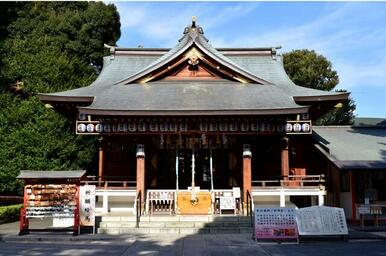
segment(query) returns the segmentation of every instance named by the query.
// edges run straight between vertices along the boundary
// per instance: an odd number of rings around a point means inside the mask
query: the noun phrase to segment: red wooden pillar
[[[19,223],[19,235],[29,234],[29,221],[27,217],[26,216],[26,211],[28,204],[28,198],[26,186],[28,184],[29,184],[25,179],[24,193],[24,197],[23,206],[20,210]]]
[[[250,149],[250,145],[246,144],[245,144],[243,148],[243,202],[246,203],[247,201],[247,192],[248,190],[250,194],[251,192],[252,181],[251,164],[251,160],[252,154]]]
[[[281,176],[283,176],[283,179],[286,180],[288,179],[289,171],[289,145],[288,137],[284,137],[282,140],[281,159]]]
[[[137,145],[136,162],[136,188],[137,194],[140,190],[141,194],[141,198],[142,202],[144,202],[145,194],[145,159],[144,146],[143,144],[139,144]]]
[[[99,182],[101,182],[104,175],[104,162],[105,158],[104,143],[103,138],[102,136],[99,140],[99,155],[98,170]],[[101,184],[98,185],[101,186]]]

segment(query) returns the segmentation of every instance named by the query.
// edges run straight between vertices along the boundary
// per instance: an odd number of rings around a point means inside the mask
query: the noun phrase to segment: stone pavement
[[[17,255],[54,255],[86,256],[90,255],[95,256],[108,256],[154,255],[161,256],[172,255],[197,256],[201,255],[210,256],[249,256],[253,255],[270,256],[297,256],[312,255],[314,256],[325,255],[361,256],[366,255],[377,256],[386,255],[386,241],[380,241],[375,242],[356,240],[362,242],[336,242],[332,241],[326,242],[311,242],[296,244],[257,243],[250,239],[250,236],[243,234],[231,235],[225,234],[210,235],[206,234],[184,236],[178,235],[165,235],[163,236],[149,235],[127,236],[125,241],[122,236],[120,240],[96,241],[62,241],[64,240],[50,242],[44,241],[38,242],[34,241],[30,242],[0,242],[0,256]]]
[[[0,224],[0,241],[5,241],[9,242],[14,241],[56,241],[59,239],[63,241],[96,241],[103,240],[101,241],[114,240],[126,240],[127,237],[133,237],[128,235],[116,235],[98,234],[94,235],[90,234],[83,234],[79,236],[73,236],[69,233],[57,232],[31,232],[31,234],[23,236],[18,236],[19,226],[19,222],[12,222],[14,223]],[[364,229],[358,226],[350,225],[349,228],[349,233],[348,240],[386,240],[386,226],[383,226],[377,229],[372,228]],[[51,224],[51,222],[44,220],[30,220],[30,228],[36,228],[40,229],[49,228]],[[175,235],[167,234],[158,234],[159,237],[165,236],[169,237]],[[245,233],[245,237],[249,237],[251,236]]]
[[[13,255],[85,255],[110,255],[183,255],[187,256],[206,255],[216,256],[251,255],[260,255],[264,256],[273,255],[278,256],[285,255],[296,256],[311,255],[315,256],[322,255],[386,255],[386,232],[378,231],[364,232],[351,227],[348,242],[338,241],[310,241],[298,244],[258,243],[252,240],[250,234],[221,234],[173,235],[169,234],[145,235],[119,235],[85,234],[73,237],[70,233],[36,232],[23,236],[17,236],[18,228],[18,222],[0,225],[0,256]]]

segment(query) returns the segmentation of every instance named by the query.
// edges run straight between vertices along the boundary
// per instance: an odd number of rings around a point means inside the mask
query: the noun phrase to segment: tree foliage
[[[294,83],[300,86],[327,91],[333,90],[339,82],[339,77],[336,71],[332,67],[331,62],[325,57],[312,50],[302,49],[304,50],[295,50],[284,54],[284,67],[286,72]],[[355,118],[354,113],[356,106],[352,98],[347,101],[342,103],[339,108],[335,108],[328,113],[316,120],[316,124],[321,125],[345,125],[352,124]]]
[[[330,91],[339,83],[339,79],[338,75],[336,71],[332,69],[332,63],[323,56],[318,54],[312,50],[294,50],[294,51],[284,54],[284,67],[286,72],[294,83],[301,86],[311,88]]]
[[[109,5],[99,2],[31,2],[13,3],[0,3],[0,10],[7,15],[1,17],[0,38],[0,89],[0,169],[0,194],[13,194],[21,192],[20,181],[14,181],[20,170],[27,169],[49,170],[92,169],[96,152],[96,142],[94,137],[79,137],[74,134],[73,125],[67,120],[52,109],[46,108],[36,97],[36,92],[52,92],[66,90],[88,85],[95,79],[102,64],[102,56],[106,54],[103,43],[115,45],[120,35],[120,27],[119,16],[114,5]]]

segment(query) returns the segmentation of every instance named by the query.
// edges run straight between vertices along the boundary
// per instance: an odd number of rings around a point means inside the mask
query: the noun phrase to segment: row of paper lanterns
[[[107,123],[103,124],[99,123],[79,123],[77,126],[77,131],[81,133],[95,133],[138,132],[144,132],[148,131],[153,132],[177,132],[177,130],[181,132],[188,132],[188,124],[185,122],[178,123],[174,122],[168,123],[164,122],[162,123],[152,122],[148,124],[144,122],[137,123],[125,123],[111,124]],[[215,122],[207,123],[201,122],[199,125],[200,131],[205,132],[218,132],[216,131],[225,132],[236,132],[240,128],[240,131],[245,132],[251,131],[254,132],[283,132],[284,130],[287,132],[310,132],[310,123],[287,123],[286,125],[280,124],[273,124],[266,122],[254,122],[250,123],[241,121],[239,128],[236,122],[221,122],[219,123]]]

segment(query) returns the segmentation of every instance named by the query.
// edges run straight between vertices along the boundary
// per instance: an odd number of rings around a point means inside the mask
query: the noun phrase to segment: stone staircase
[[[136,216],[122,216],[114,215],[115,216],[110,215],[102,216],[97,233],[108,234],[159,234],[163,233],[170,234],[221,234],[252,233],[250,217],[238,216],[228,216],[224,215],[220,216],[207,215],[203,216],[187,216],[183,215],[179,216],[158,216],[154,215],[150,216],[141,216],[141,220],[139,224],[139,228],[136,228]]]

